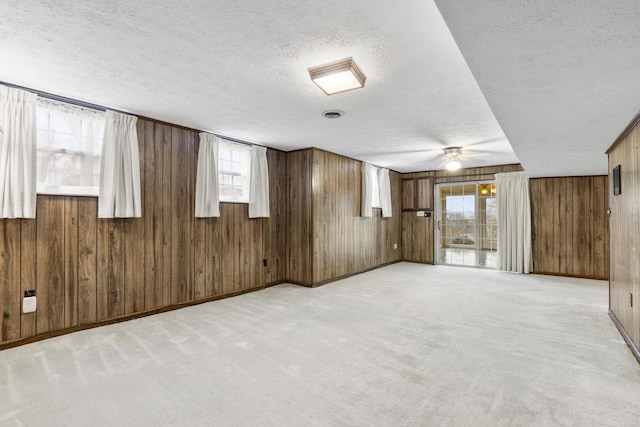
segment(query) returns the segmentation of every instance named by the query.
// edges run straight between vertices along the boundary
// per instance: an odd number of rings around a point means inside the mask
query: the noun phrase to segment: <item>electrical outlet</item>
[[[393,245],[393,249],[397,249],[398,246],[397,243],[394,243]]]
[[[23,300],[22,309],[23,313],[31,313],[36,311],[37,303],[35,294],[35,290],[29,290],[24,292],[24,296]]]

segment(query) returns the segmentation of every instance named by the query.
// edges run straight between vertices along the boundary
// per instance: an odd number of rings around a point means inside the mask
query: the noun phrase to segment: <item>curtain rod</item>
[[[0,84],[10,87],[34,93],[38,96],[52,100],[62,102],[81,107],[88,108],[105,112],[107,109],[124,114],[132,114],[117,109],[109,108],[99,105],[62,96],[53,94],[46,92],[2,81],[0,81]],[[253,143],[222,135],[211,132],[207,132],[212,134],[219,138],[232,142],[250,146],[259,145]],[[201,130],[190,128],[191,129],[198,132],[205,132]]]
[[[56,101],[63,102],[74,105],[101,111],[105,111],[108,109],[103,106],[61,96],[38,90],[33,89],[22,86],[0,81],[0,84],[13,88],[19,89],[34,93],[38,96]],[[114,110],[113,111],[121,112],[122,111]]]

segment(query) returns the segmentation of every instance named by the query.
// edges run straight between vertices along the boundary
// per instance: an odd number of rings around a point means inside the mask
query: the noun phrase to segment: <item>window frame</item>
[[[106,113],[101,110],[72,104],[67,102],[38,97],[36,105],[36,192],[41,195],[99,197],[99,186],[102,146]],[[82,170],[89,168],[83,173],[92,175],[92,185],[83,185],[61,182],[60,176],[66,173],[67,178],[73,174],[81,176]],[[60,167],[60,163],[56,164],[55,156],[62,157],[68,156],[66,161],[74,166],[67,169]],[[42,164],[45,158],[50,159],[53,169],[51,175],[47,172],[45,177],[42,176],[43,168],[46,172],[49,167]],[[57,115],[58,127],[54,126],[52,117]],[[75,121],[65,121],[64,116],[75,118]],[[45,182],[53,176],[53,182]],[[89,136],[88,129],[93,129]],[[74,143],[68,145],[69,140]],[[64,128],[60,128],[61,123]]]
[[[218,156],[219,198],[219,203],[250,203],[249,197],[251,174],[251,146],[227,140],[221,139],[218,146]],[[237,196],[226,194],[231,189],[241,190],[241,194]],[[222,153],[226,150],[229,150],[229,157]],[[235,182],[237,178],[241,182],[238,186]],[[231,182],[230,186],[227,182]]]

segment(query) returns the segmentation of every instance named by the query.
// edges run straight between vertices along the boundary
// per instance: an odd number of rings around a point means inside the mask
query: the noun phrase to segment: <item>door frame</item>
[[[495,179],[491,180],[485,180],[438,183],[434,185],[434,246],[433,244],[434,252],[433,257],[435,265],[446,265],[462,267],[489,269],[495,269],[495,267],[489,267],[480,265],[479,260],[479,249],[480,239],[478,238],[479,232],[478,210],[479,192],[479,185],[484,184],[495,184]],[[475,225],[475,247],[476,265],[448,264],[441,262],[440,257],[441,242],[440,231],[440,220],[442,212],[441,199],[439,189],[445,186],[463,186],[465,185],[475,185],[474,208],[476,218]],[[496,249],[497,247],[497,238],[496,240]]]

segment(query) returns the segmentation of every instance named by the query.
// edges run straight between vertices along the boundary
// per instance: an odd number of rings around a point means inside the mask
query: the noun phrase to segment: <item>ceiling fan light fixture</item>
[[[448,147],[443,150],[446,160],[445,166],[448,171],[453,171],[457,170],[461,168],[461,164],[458,159],[462,152],[462,147]]]
[[[336,94],[363,87],[366,80],[366,76],[351,57],[321,65],[308,68],[309,75],[312,81],[322,90],[328,95]]]
[[[461,165],[460,162],[459,162],[455,160],[451,160],[447,162],[445,166],[448,171],[454,171],[460,169]]]

